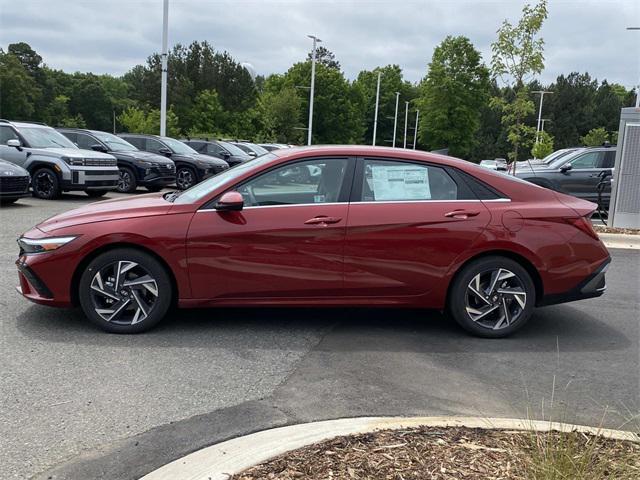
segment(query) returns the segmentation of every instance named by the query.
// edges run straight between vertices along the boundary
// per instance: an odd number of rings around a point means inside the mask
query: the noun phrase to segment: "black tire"
[[[489,256],[472,261],[456,275],[450,288],[447,310],[457,323],[467,331],[477,336],[488,338],[500,338],[508,336],[523,327],[532,315],[536,298],[535,286],[527,270],[514,260],[500,256]]]
[[[47,200],[57,199],[61,194],[60,183],[58,177],[53,170],[44,167],[36,170],[32,177],[32,193],[34,197]]]
[[[186,166],[182,166],[177,169],[176,174],[176,185],[179,190],[184,190],[198,183],[196,173],[194,169]]]
[[[0,198],[0,205],[4,206],[13,204],[14,203],[19,199],[17,198]]]
[[[163,186],[161,186],[149,185],[145,187],[149,192],[158,192],[164,188]]]
[[[91,198],[96,198],[103,197],[108,192],[105,190],[88,190],[84,192]]]
[[[121,193],[134,193],[137,189],[137,180],[134,172],[131,168],[127,167],[119,167],[119,178],[117,186],[117,191]]]
[[[143,332],[155,326],[162,320],[172,303],[172,284],[168,273],[162,264],[150,254],[131,248],[118,248],[99,255],[90,262],[80,278],[78,295],[82,309],[90,321],[103,330],[112,333],[130,334]],[[143,282],[149,286],[138,284],[127,286],[126,282],[135,282],[148,277],[152,280]],[[119,285],[114,285],[118,277],[120,278]],[[132,262],[135,266],[127,269]],[[117,275],[118,268],[123,273]],[[118,304],[124,308],[118,310]],[[96,288],[102,286],[102,290]]]

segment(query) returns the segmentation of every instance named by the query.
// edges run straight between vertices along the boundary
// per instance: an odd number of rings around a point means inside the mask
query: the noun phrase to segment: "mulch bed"
[[[336,438],[289,452],[231,477],[232,480],[276,479],[281,480],[351,480],[355,479],[388,480],[449,480],[468,479],[472,480],[527,479],[550,478],[532,474],[531,464],[533,446],[532,433],[500,430],[490,430],[459,427],[443,428],[420,427],[402,430],[389,430]],[[594,476],[558,476],[552,478],[625,479],[640,479],[640,445],[630,442],[615,441],[578,433],[569,433],[576,436],[578,450],[589,445],[595,447],[594,462],[607,462],[606,466],[596,465],[591,472],[605,472]],[[548,434],[543,432],[542,436],[563,435],[558,433]]]
[[[636,235],[640,235],[640,229],[622,228],[618,228],[610,227],[599,225],[594,225],[593,227],[596,232],[603,233],[621,234]]]

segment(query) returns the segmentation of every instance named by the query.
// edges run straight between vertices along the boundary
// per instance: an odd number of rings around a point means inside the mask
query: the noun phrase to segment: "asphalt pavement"
[[[78,310],[59,310],[30,304],[15,293],[16,236],[44,218],[90,201],[84,194],[73,194],[52,202],[28,199],[0,210],[0,323],[1,327],[0,426],[0,478],[136,478],[173,459],[214,442],[272,426],[349,416],[398,415],[476,415],[485,417],[550,418],[559,421],[627,429],[640,428],[640,251],[612,249],[613,262],[607,277],[609,289],[602,298],[539,309],[524,330],[509,339],[491,340],[470,337],[438,313],[409,310],[232,309],[176,311],[151,333],[133,336],[108,335],[93,328]]]

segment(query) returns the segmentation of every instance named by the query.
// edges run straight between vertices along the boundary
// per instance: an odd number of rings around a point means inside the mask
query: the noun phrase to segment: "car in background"
[[[116,188],[119,176],[116,158],[106,153],[80,149],[71,141],[53,128],[40,123],[0,120],[0,158],[25,168],[31,176],[33,196],[43,199],[55,199],[64,191],[83,191],[91,197],[99,197]]]
[[[157,325],[173,304],[183,308],[244,306],[379,307],[407,307],[445,311],[466,330],[481,337],[504,337],[524,327],[535,307],[597,297],[606,292],[605,273],[612,258],[588,220],[596,205],[461,160],[412,150],[352,145],[279,150],[223,172],[185,191],[122,198],[75,209],[48,219],[19,237],[19,293],[35,303],[60,307],[79,305],[90,322],[111,333],[138,333]],[[320,173],[301,183],[278,183],[288,170],[311,166]]]
[[[82,149],[88,149],[111,154],[116,158],[119,171],[119,180],[117,186],[117,190],[122,193],[134,193],[139,185],[153,192],[161,190],[165,186],[175,184],[176,178],[176,170],[174,162],[164,156],[147,152],[140,150],[122,138],[110,133],[93,130],[69,128],[58,128],[57,130]]]
[[[488,159],[480,161],[479,166],[493,170],[497,170],[506,171],[507,169],[507,163],[506,159],[502,158],[496,158],[492,160]]]
[[[182,142],[172,138],[146,134],[140,134],[120,133],[119,136],[139,149],[148,152],[168,157],[174,162],[176,170],[176,185],[181,191],[189,188],[209,177],[217,174],[229,168],[228,163],[220,159],[201,154]]]
[[[265,149],[256,144],[248,142],[234,142],[230,141],[230,143],[236,146],[241,149],[246,153],[254,157],[258,157],[269,152]]]
[[[21,167],[12,163],[0,159],[0,205],[7,205],[13,203],[23,197],[30,196],[29,185],[30,187],[30,177],[28,171]]]
[[[197,151],[199,153],[221,159],[228,163],[230,167],[235,166],[250,160],[254,157],[246,153],[238,147],[227,142],[214,140],[189,139],[187,140],[182,140],[185,144]]]
[[[615,164],[616,146],[602,147],[587,147],[575,149],[568,154],[559,156],[548,164],[524,165],[517,165],[515,173],[517,177],[537,185],[593,202],[598,202],[598,185],[601,181],[605,181],[605,185],[602,191],[602,201],[604,209],[608,208],[611,191],[611,174]]]
[[[285,144],[269,143],[268,143],[257,144],[268,151],[272,151],[277,149],[290,148],[290,146]]]

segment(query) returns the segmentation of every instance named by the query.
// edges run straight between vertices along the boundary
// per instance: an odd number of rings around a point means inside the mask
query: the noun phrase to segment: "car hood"
[[[204,161],[211,163],[213,165],[229,165],[225,161],[217,158],[202,154],[193,154],[195,155],[190,155],[190,156],[193,160]]]
[[[122,152],[113,152],[112,155],[119,159],[142,160],[153,162],[161,164],[172,164],[173,162],[165,156],[143,151],[124,151]]]
[[[556,170],[550,169],[546,164],[529,164],[525,161],[522,165],[519,161],[516,165],[516,175],[525,174],[530,174],[551,172]]]
[[[152,193],[133,197],[127,197],[93,203],[51,217],[36,226],[44,232],[51,232],[57,229],[104,221],[166,214],[173,204],[164,200],[162,193]]]
[[[28,171],[23,168],[19,166],[6,161],[0,159],[0,177],[11,176],[29,176]]]

